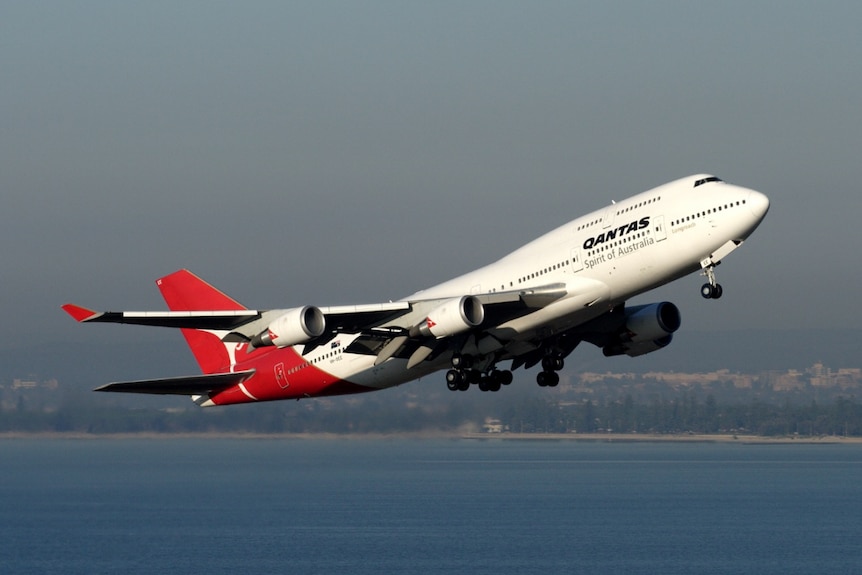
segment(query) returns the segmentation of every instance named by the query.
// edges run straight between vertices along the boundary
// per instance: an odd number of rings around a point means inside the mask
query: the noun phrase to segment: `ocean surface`
[[[728,444],[588,443],[571,441],[161,438],[155,439],[0,439],[0,572],[7,574],[179,573],[216,575],[224,573],[355,574],[411,573],[520,574],[577,573],[659,574],[696,573],[769,574],[862,573],[862,445],[750,445]]]

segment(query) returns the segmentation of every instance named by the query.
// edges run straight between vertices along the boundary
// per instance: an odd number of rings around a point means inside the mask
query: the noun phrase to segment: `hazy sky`
[[[160,337],[165,332],[132,327],[76,326],[58,307],[68,301],[103,309],[164,309],[153,280],[185,266],[253,308],[376,302],[394,299],[483,265],[578,215],[678,177],[704,171],[769,194],[773,207],[759,230],[717,270],[726,295],[719,301],[702,300],[696,274],[638,299],[638,303],[669,298],[681,307],[684,329],[859,327],[862,158],[862,4],[855,2],[491,2],[5,2],[0,5],[0,239],[2,243],[2,344],[123,337],[133,340]]]

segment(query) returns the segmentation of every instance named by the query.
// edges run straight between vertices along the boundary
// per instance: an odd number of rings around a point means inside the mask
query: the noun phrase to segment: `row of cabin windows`
[[[660,200],[662,196],[656,196],[658,197],[651,198],[620,210],[615,213],[619,216],[628,212],[656,202]]]
[[[616,213],[617,216],[656,202],[661,201],[661,196],[655,196],[657,197],[650,198],[646,200],[619,210]],[[583,230],[602,222],[603,218],[597,218],[597,219],[577,227],[577,231]]]
[[[577,230],[580,231],[584,229],[586,229],[595,225],[601,222],[603,218],[599,218],[597,219],[587,223],[580,226],[578,226]]]
[[[550,266],[529,274],[518,279],[518,284],[523,283],[529,280],[534,279],[541,276],[557,270],[562,269],[571,263],[570,259],[565,261],[554,264]]]
[[[713,208],[702,212],[698,212],[694,214],[680,218],[671,222],[671,226],[681,225],[696,219],[715,213],[735,207],[737,207],[745,204],[747,200],[741,200]]]
[[[309,366],[334,357],[344,352],[343,348],[338,350],[327,353],[321,356],[310,361],[303,362],[303,363],[293,367],[288,370],[287,375],[293,374]]]
[[[548,273],[562,269],[571,264],[571,260],[565,260],[563,261],[529,274],[518,279],[516,283],[520,284],[539,277]],[[500,285],[500,291],[505,291],[506,289],[505,283]],[[513,288],[515,283],[511,280],[509,283],[509,288]],[[496,293],[498,290],[494,288],[488,291],[488,293]]]

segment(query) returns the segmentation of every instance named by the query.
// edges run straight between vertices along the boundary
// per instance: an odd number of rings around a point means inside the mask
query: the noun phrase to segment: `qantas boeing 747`
[[[564,360],[582,341],[597,345],[607,357],[624,354],[634,357],[667,347],[681,322],[679,309],[670,301],[627,307],[628,299],[699,270],[707,278],[700,291],[706,299],[720,299],[723,287],[716,280],[715,267],[750,236],[766,215],[770,202],[763,193],[726,183],[712,175],[700,174],[670,182],[579,218],[544,235],[491,264],[394,302],[351,306],[317,307],[309,305],[287,309],[250,310],[184,269],[156,281],[170,311],[142,312],[97,312],[69,303],[62,308],[78,322],[108,322],[180,328],[204,374],[173,378],[109,383],[96,391],[188,395],[200,406],[207,406],[357,393],[393,387],[446,368],[446,383],[453,392],[475,385],[484,391],[496,391],[512,382],[512,370],[541,365],[536,378],[539,386],[557,386]]]

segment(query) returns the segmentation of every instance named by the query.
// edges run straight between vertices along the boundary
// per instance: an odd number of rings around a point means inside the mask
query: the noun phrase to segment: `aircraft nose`
[[[749,208],[756,218],[759,221],[763,219],[768,211],[770,204],[768,197],[765,194],[752,190],[749,195],[746,202]]]

